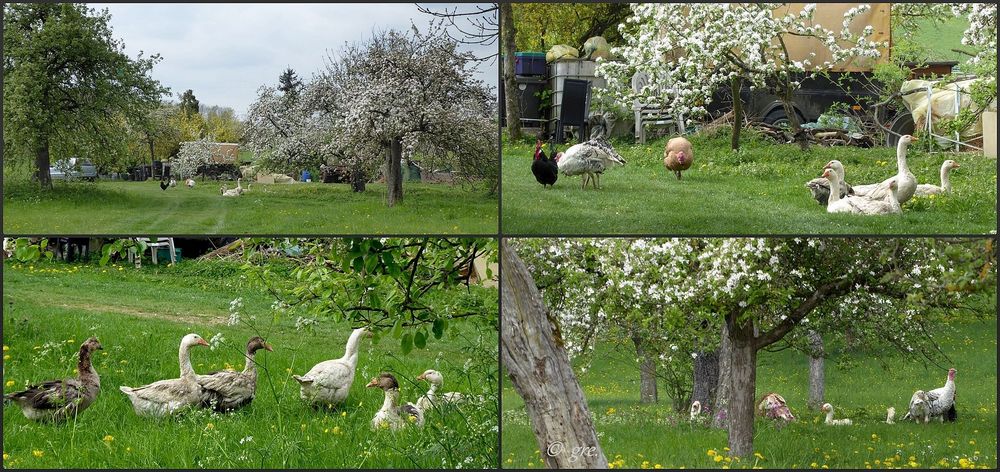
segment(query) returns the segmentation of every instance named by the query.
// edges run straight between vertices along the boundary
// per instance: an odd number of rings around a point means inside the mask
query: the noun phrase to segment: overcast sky
[[[88,5],[98,9],[109,8],[114,37],[122,40],[129,55],[135,58],[140,50],[147,54],[158,53],[164,58],[153,70],[152,76],[171,89],[175,102],[178,94],[190,88],[203,105],[232,106],[241,117],[256,97],[256,90],[263,84],[276,84],[279,74],[287,67],[292,67],[305,81],[322,68],[327,50],[337,51],[346,43],[371,38],[372,32],[388,29],[407,30],[413,22],[423,30],[432,18],[419,12],[413,3],[387,4],[95,4]],[[478,77],[494,88],[497,83],[497,62],[486,61],[480,64]],[[497,51],[495,45],[474,50],[480,57]],[[447,4],[425,4],[439,11]],[[468,10],[472,5],[463,5],[459,9]]]

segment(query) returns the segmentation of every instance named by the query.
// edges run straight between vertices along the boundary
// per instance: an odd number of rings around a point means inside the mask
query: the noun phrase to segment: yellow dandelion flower
[[[337,426],[333,428],[333,434],[338,435],[342,434],[342,431],[340,427],[338,426]]]
[[[707,452],[707,455],[710,456],[714,456],[718,453],[713,449],[709,449]]]
[[[106,443],[110,443],[114,441],[114,437],[111,435],[106,435],[103,439],[104,442]]]
[[[611,415],[615,413],[616,413],[616,409],[612,407],[610,408],[608,408],[606,414]]]
[[[5,383],[6,387],[12,387],[15,385],[15,381],[14,380],[10,380]]]
[[[346,417],[347,415],[346,411],[345,411],[341,413],[341,417]]]
[[[761,460],[764,460],[764,456],[760,453],[755,451],[754,456]]]
[[[40,450],[33,450],[32,454],[33,454],[34,457],[39,458],[40,458],[44,456],[44,452]]]
[[[534,467],[534,463],[533,462],[529,462],[528,465],[528,467]],[[609,464],[609,468],[613,468],[613,465],[611,464]]]
[[[714,455],[714,461],[717,462],[721,462],[723,459],[724,458],[720,455],[716,455],[715,457]]]
[[[4,461],[8,460],[10,456],[7,453],[3,453],[3,459]]]
[[[11,356],[9,355],[4,355],[3,358],[4,361],[7,361],[11,359]]]
[[[5,352],[9,351],[9,346],[5,345],[4,344],[2,349],[4,353]]]
[[[823,464],[821,468],[824,469],[829,469],[828,465],[824,464]]]
[[[215,429],[215,427],[214,423],[207,423],[206,427],[205,428],[206,431],[210,431]]]
[[[654,469],[662,469],[662,465],[660,464],[655,464],[654,467]]]
[[[810,467],[815,468],[819,467],[817,466],[819,465],[815,462],[814,462],[810,464]]]
[[[976,445],[976,441],[974,440],[970,440],[969,443],[971,445]]]
[[[963,457],[959,459],[959,464],[961,468],[968,468],[973,464],[968,459]]]
[[[507,460],[506,458],[506,463],[511,464],[513,463],[513,460],[509,458]]]

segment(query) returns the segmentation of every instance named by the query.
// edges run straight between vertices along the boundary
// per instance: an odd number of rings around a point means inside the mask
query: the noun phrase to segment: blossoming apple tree
[[[639,326],[662,354],[674,353],[673,346],[693,355],[706,348],[714,333],[724,332],[719,344],[729,346],[719,354],[719,388],[714,411],[728,421],[730,444],[734,456],[752,453],[754,399],[757,352],[779,343],[808,347],[810,333],[861,338],[868,342],[891,346],[941,365],[933,333],[922,327],[946,313],[936,308],[960,305],[970,292],[985,290],[995,284],[995,248],[991,240],[960,241],[859,239],[722,239],[618,240],[519,241],[541,288],[544,292],[563,337],[568,352],[577,354],[594,339],[608,339],[620,325]],[[600,273],[602,280],[596,285],[592,273]]]
[[[622,62],[606,62],[598,66],[598,74],[608,79],[607,93],[617,100],[627,102],[637,99],[649,103],[660,103],[668,112],[703,116],[717,89],[728,87],[732,94],[736,124],[733,129],[732,149],[738,148],[742,106],[739,93],[745,81],[753,88],[764,88],[780,98],[797,140],[804,150],[808,144],[791,104],[792,95],[803,79],[824,71],[843,61],[873,59],[879,57],[882,44],[869,40],[874,31],[871,25],[864,26],[856,35],[853,23],[858,16],[871,8],[868,4],[861,4],[845,12],[841,25],[820,25],[814,19],[816,4],[808,4],[800,11],[781,14],[778,3],[641,3],[632,5],[633,15],[620,27],[625,44],[613,49],[613,53],[622,58]],[[812,37],[828,50],[832,59],[820,63],[814,62],[815,52],[800,60],[790,57],[786,42],[793,37]],[[644,73],[649,77],[648,85],[638,92],[632,92],[631,79],[634,73]]]

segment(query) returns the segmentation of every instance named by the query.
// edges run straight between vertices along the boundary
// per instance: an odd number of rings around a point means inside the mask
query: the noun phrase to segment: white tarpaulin
[[[928,112],[930,116],[933,133],[951,137],[950,133],[938,125],[943,121],[955,118],[957,111],[978,107],[973,102],[969,93],[969,88],[978,78],[945,84],[939,84],[935,81],[919,80],[912,80],[905,82],[901,88],[903,93],[916,89],[924,90],[924,92],[915,92],[902,97],[913,118],[916,130],[924,130],[927,126]],[[962,139],[968,139],[982,135],[983,131],[981,117],[961,134]],[[990,111],[996,111],[996,101],[986,108]],[[930,85],[930,96],[926,91]]]

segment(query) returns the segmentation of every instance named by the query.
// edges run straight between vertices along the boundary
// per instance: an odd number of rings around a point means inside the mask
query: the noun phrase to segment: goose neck
[[[827,177],[829,182],[830,192],[828,199],[828,207],[841,199],[840,191],[840,181],[839,177],[836,172],[831,172],[829,177]]]
[[[906,159],[907,155],[907,143],[901,140],[897,146],[897,167],[899,173],[905,173],[909,171]]]
[[[383,392],[385,392],[383,405],[380,411],[395,411],[398,399],[399,393],[398,389],[387,389]]]
[[[255,353],[249,351],[245,353],[246,360],[246,364],[242,374],[256,376],[256,372]]]
[[[181,376],[183,378],[193,378],[195,375],[191,362],[189,353],[190,347],[182,344],[179,350],[179,360]]]
[[[352,332],[346,345],[344,359],[350,362],[356,361],[360,340],[361,336],[367,331],[364,329],[357,329]]]
[[[93,365],[90,352],[84,348],[79,353],[78,368],[79,378],[93,377],[98,377]]]
[[[940,171],[941,185],[945,191],[950,193],[952,189],[950,182],[950,173],[951,167],[943,167]]]
[[[828,424],[833,422],[833,418],[834,414],[832,409],[828,411],[827,410],[825,422]]]

